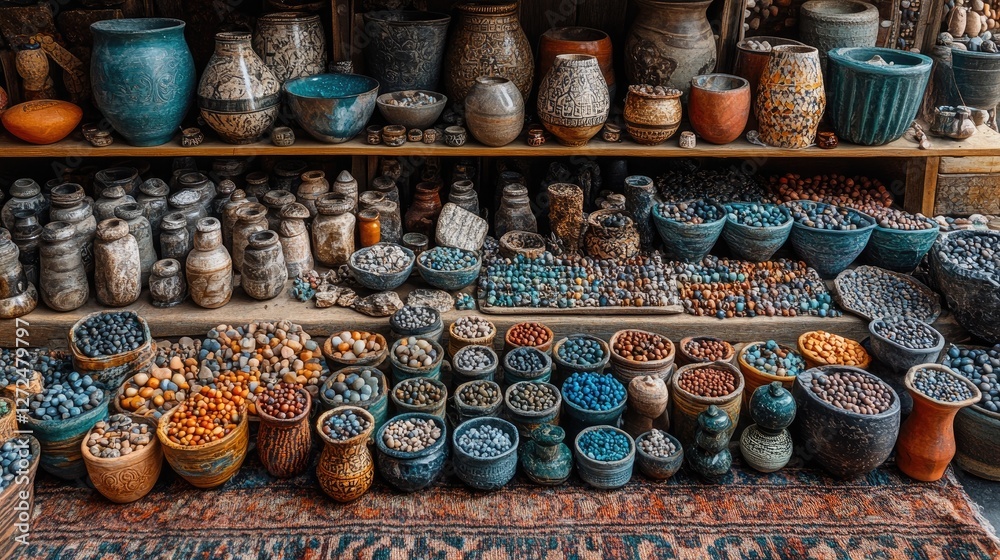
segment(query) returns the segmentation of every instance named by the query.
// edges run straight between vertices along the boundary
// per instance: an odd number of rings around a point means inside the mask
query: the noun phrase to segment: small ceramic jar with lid
[[[175,259],[164,259],[156,262],[152,268],[149,283],[149,287],[152,303],[156,307],[165,308],[177,305],[185,300],[187,296],[187,287],[181,263]]]

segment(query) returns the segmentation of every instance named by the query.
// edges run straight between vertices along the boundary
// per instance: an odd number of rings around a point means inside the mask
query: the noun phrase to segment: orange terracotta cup
[[[737,139],[743,132],[749,119],[751,94],[748,81],[741,77],[725,74],[708,74],[696,76],[692,79],[688,105],[688,116],[691,124],[697,134],[709,143],[718,144],[725,144]]]

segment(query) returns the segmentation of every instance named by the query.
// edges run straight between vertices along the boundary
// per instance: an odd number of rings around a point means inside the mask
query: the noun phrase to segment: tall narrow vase
[[[690,87],[690,81],[694,76],[713,72],[716,65],[716,42],[706,14],[712,0],[689,1],[665,0],[636,0],[638,11],[627,38],[625,46],[625,67],[629,84],[644,84],[677,88],[686,94]]]
[[[91,81],[95,104],[113,126],[130,144],[138,146],[154,146],[163,144],[171,140],[190,107],[195,88],[195,65],[184,37],[185,24],[182,20],[157,18],[102,20],[92,24],[93,46],[91,57]]]
[[[759,124],[760,139],[768,145],[784,148],[805,148],[813,143],[826,106],[826,98],[818,51],[810,46],[782,45],[773,48],[770,58],[760,78],[755,106],[755,111]]]
[[[560,143],[569,146],[583,146],[600,131],[608,117],[610,106],[607,86],[595,57],[587,55],[558,55],[551,69],[539,86],[537,107],[539,117],[546,129],[556,137]]]

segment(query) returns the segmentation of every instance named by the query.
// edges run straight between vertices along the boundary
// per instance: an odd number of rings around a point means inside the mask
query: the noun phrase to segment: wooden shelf
[[[981,127],[975,136],[963,141],[934,138],[931,150],[920,150],[915,143],[903,138],[884,146],[860,146],[843,142],[837,149],[825,150],[814,147],[800,150],[763,147],[751,144],[744,139],[720,146],[701,141],[695,149],[681,149],[674,138],[659,146],[641,146],[629,140],[611,144],[596,138],[583,147],[565,147],[551,139],[542,147],[528,147],[522,138],[504,147],[494,148],[479,144],[472,140],[462,147],[449,147],[440,142],[433,145],[409,142],[400,147],[393,148],[382,145],[367,145],[361,137],[343,144],[326,144],[310,139],[303,131],[297,131],[299,140],[291,147],[275,147],[267,140],[245,145],[228,144],[211,137],[198,147],[181,147],[178,140],[156,147],[131,147],[119,135],[111,146],[96,149],[85,141],[71,138],[49,145],[31,145],[6,135],[0,136],[0,157],[165,157],[188,156],[231,157],[256,156],[390,156],[431,157],[564,157],[573,156],[596,157],[604,156],[619,157],[812,158],[919,158],[949,156],[992,156],[1000,152],[1000,134],[986,127]]]
[[[769,339],[794,346],[799,334],[820,328],[860,341],[868,336],[867,321],[851,315],[835,318],[808,317],[780,318],[767,317],[720,319],[683,314],[677,315],[620,316],[585,314],[537,317],[530,315],[486,315],[478,312],[453,310],[442,316],[446,326],[461,316],[472,314],[484,316],[495,324],[501,333],[515,323],[527,320],[542,320],[560,337],[575,333],[586,333],[608,339],[615,332],[624,328],[636,328],[657,332],[677,341],[686,336],[708,334],[734,342]],[[161,309],[151,305],[146,291],[138,302],[123,309],[133,310],[148,321],[154,338],[199,337],[220,324],[242,325],[257,320],[290,320],[300,324],[312,335],[319,337],[346,329],[373,330],[388,334],[388,318],[375,318],[344,308],[317,309],[313,303],[300,303],[283,294],[270,301],[254,301],[237,288],[230,303],[219,309],[203,309],[188,301],[174,308]],[[27,343],[32,346],[66,347],[67,330],[80,318],[93,311],[108,310],[92,298],[84,307],[67,313],[54,312],[40,303],[36,310],[21,319],[28,332]],[[968,334],[946,313],[934,325],[951,343],[968,340]],[[10,320],[0,330],[0,347],[15,347],[14,321]],[[412,286],[405,286],[399,290],[403,299]],[[502,345],[502,335],[496,341]]]

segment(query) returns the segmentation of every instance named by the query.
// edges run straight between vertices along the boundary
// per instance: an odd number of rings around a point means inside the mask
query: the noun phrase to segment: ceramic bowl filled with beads
[[[676,438],[665,431],[657,429],[653,429],[640,435],[635,441],[636,447],[636,463],[643,474],[655,480],[665,480],[670,478],[679,471],[683,464],[684,452],[682,445]]]
[[[393,290],[402,285],[410,275],[415,261],[415,255],[411,250],[395,244],[383,242],[354,252],[348,260],[348,267],[351,274],[358,283],[367,288],[378,291]]]
[[[919,320],[899,317],[886,317],[869,322],[868,329],[871,334],[870,343],[872,353],[876,359],[889,366],[897,373],[902,373],[919,364],[937,361],[945,343],[945,337],[931,326]]]

